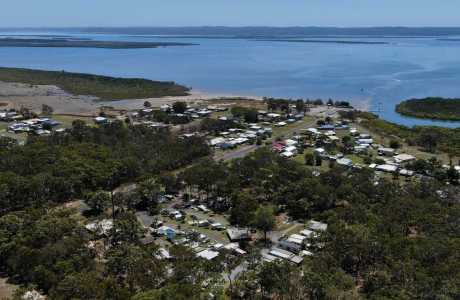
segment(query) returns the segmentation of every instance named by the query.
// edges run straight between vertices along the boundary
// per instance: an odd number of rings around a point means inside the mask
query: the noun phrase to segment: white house
[[[412,161],[416,159],[414,156],[407,154],[400,154],[393,157],[396,163],[406,163]]]
[[[313,230],[314,231],[326,231],[328,226],[326,223],[318,222],[320,221],[311,220],[307,225],[309,229]]]
[[[197,256],[203,258],[207,260],[212,260],[218,256],[219,254],[219,252],[207,249],[197,253]]]

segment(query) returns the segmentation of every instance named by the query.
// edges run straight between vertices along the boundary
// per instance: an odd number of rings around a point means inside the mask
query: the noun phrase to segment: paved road
[[[226,161],[238,158],[246,157],[245,156],[259,148],[261,146],[253,145],[249,145],[247,146],[240,147],[237,149],[232,151],[228,151],[218,155],[214,156],[214,159],[217,161],[222,160]]]

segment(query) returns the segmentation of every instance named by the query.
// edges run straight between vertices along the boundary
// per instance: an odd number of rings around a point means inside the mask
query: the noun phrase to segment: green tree
[[[42,104],[42,114],[45,115],[51,115],[54,111],[54,109],[50,106],[46,104]]]
[[[257,208],[257,201],[250,195],[244,192],[242,192],[232,197],[232,208],[230,212],[230,222],[237,225],[242,227],[246,227],[250,225],[252,220],[253,220],[254,214]]]
[[[176,114],[182,114],[186,111],[187,107],[187,106],[186,102],[180,101],[176,101],[178,102],[174,102],[172,106],[173,110]]]
[[[147,209],[152,216],[158,213],[158,201],[159,197],[164,191],[164,186],[160,182],[159,178],[152,177],[154,178],[149,178],[140,182],[138,186],[136,191],[140,201],[137,205],[138,208],[143,209]]]
[[[129,212],[124,212],[119,215],[115,220],[114,225],[111,231],[112,244],[117,245],[121,243],[128,243],[135,244],[139,243],[139,239],[144,235],[144,231],[133,212],[127,211]]]
[[[428,151],[434,153],[438,144],[439,136],[436,132],[428,130],[423,130],[420,134],[418,138],[418,144],[423,147]]]
[[[397,140],[394,139],[390,141],[390,147],[394,149],[399,149],[401,146],[400,142]]]
[[[315,162],[315,159],[313,154],[311,153],[306,153],[304,157],[305,164],[311,166],[313,166]]]
[[[301,99],[300,99],[296,101],[296,110],[299,112],[304,112],[306,111],[306,107],[305,102]]]
[[[107,191],[99,190],[95,192],[91,192],[86,195],[85,200],[86,203],[94,212],[99,213],[103,212],[109,205],[110,203],[110,195]]]
[[[273,207],[269,206],[260,206],[256,211],[254,217],[254,219],[253,223],[254,227],[264,232],[264,238],[266,244],[267,242],[267,233],[275,228],[276,224],[276,220],[274,215],[274,211]]]

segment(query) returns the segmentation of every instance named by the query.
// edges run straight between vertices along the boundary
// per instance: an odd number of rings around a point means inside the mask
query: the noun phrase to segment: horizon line
[[[319,28],[342,29],[379,29],[383,28],[404,29],[424,29],[428,28],[439,29],[460,29],[460,25],[454,26],[440,26],[426,25],[416,26],[394,25],[376,26],[372,25],[358,26],[336,26],[332,25],[330,26],[308,25],[289,25],[285,26],[273,25],[189,25],[125,25],[118,25],[114,26],[110,25],[92,25],[90,26],[0,26],[0,29],[62,29],[101,28]]]

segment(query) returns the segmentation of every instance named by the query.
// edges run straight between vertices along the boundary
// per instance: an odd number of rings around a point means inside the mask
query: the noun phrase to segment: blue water
[[[400,38],[333,38],[338,40],[383,41],[390,44],[345,44],[299,43],[234,39],[183,38],[167,37],[134,37],[129,35],[87,34],[72,34],[76,36],[104,40],[149,41],[197,43],[197,46],[185,46],[150,49],[132,49],[128,50],[69,48],[0,48],[0,66],[20,67],[93,73],[115,76],[142,77],[157,80],[174,81],[204,92],[240,95],[269,96],[273,97],[348,100],[358,107],[374,110],[381,108],[380,116],[389,121],[409,126],[420,125],[435,125],[449,127],[460,127],[460,122],[446,122],[415,119],[401,116],[394,111],[394,106],[404,99],[431,96],[460,97],[460,41],[438,41],[436,37]]]

